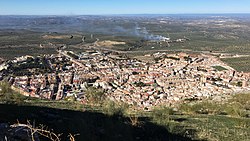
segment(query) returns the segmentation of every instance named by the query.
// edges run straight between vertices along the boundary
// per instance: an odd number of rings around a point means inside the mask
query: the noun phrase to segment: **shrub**
[[[128,105],[124,103],[117,103],[113,101],[109,100],[106,100],[102,105],[102,109],[104,113],[110,116],[124,116],[129,108],[129,105]]]
[[[238,94],[234,96],[225,103],[221,104],[213,101],[202,101],[198,103],[187,103],[181,104],[179,108],[180,108],[181,112],[185,113],[186,114],[204,114],[223,115],[228,115],[236,117],[247,117],[249,113],[249,111],[250,105],[249,107],[250,99],[250,95],[248,94]]]
[[[221,105],[217,103],[213,102],[205,101],[201,101],[203,102],[195,103],[189,103],[181,104],[180,109],[183,113],[190,114],[216,114],[220,113],[221,109]]]
[[[22,104],[26,98],[26,97],[18,93],[16,93],[11,89],[10,85],[6,82],[1,82],[0,85],[1,90],[0,93],[0,101],[5,102],[3,103],[16,104]]]
[[[246,117],[247,115],[247,113],[242,104],[237,102],[233,102],[226,105],[225,103],[223,107],[225,107],[224,109],[227,114],[231,116],[238,117]]]
[[[0,82],[0,93],[1,95],[5,94],[9,93],[8,94],[13,92],[10,86],[7,82]]]
[[[103,90],[95,88],[96,87],[88,87],[85,92],[85,96],[87,99],[88,100],[91,102],[95,103],[99,103],[104,100],[104,94]]]
[[[170,118],[170,115],[173,115],[175,113],[173,109],[168,107],[162,106],[154,108],[151,112],[151,116],[153,120],[154,121],[159,124],[162,125],[162,124],[165,125],[169,122]]]

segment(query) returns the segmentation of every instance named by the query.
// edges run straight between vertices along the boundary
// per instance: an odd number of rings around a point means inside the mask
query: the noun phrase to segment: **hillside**
[[[134,112],[128,107],[104,101],[99,104],[83,105],[76,101],[49,101],[25,97],[14,92],[5,85],[1,86],[0,103],[0,123],[15,124],[18,120],[20,124],[28,121],[37,127],[41,124],[46,126],[51,130],[57,134],[62,133],[61,138],[63,140],[69,140],[68,134],[75,135],[75,140],[160,140],[222,140],[226,141],[231,140],[241,140],[246,141],[250,139],[250,128],[249,110],[250,94],[239,94],[234,96],[223,104],[214,102],[204,101],[200,103],[194,102],[188,102],[175,108],[162,107],[158,107],[150,112]]]

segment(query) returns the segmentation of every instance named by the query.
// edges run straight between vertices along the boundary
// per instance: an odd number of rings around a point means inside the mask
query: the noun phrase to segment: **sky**
[[[214,13],[250,13],[250,0],[0,0],[0,15],[98,15],[121,14],[196,14],[207,13],[205,14]]]

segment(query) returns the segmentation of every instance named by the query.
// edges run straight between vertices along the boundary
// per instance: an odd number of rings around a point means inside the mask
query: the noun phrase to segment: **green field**
[[[212,67],[219,71],[227,70],[227,69],[221,66],[214,66]]]
[[[242,57],[238,58],[230,58],[220,59],[229,65],[230,66],[237,70],[237,71],[250,72],[250,66],[249,68],[250,64],[250,57]]]
[[[0,48],[0,57],[2,58],[9,59],[13,59],[14,57],[18,57],[28,55],[37,56],[43,54],[52,54],[56,53],[56,49],[54,48],[40,48],[36,46],[31,47],[23,46],[19,46],[21,47],[16,47],[14,48],[10,47],[6,47]]]

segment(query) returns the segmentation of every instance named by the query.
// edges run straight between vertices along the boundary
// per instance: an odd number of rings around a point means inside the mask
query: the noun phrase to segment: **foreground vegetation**
[[[25,97],[14,92],[10,88],[7,83],[2,83],[0,87],[0,116],[0,123],[5,122],[13,124],[17,122],[17,120],[24,123],[28,120],[36,123],[37,127],[40,124],[46,125],[56,133],[64,133],[61,137],[63,140],[67,139],[69,133],[75,136],[75,140],[220,140],[224,141],[231,140],[238,140],[245,141],[250,140],[250,94],[237,94],[225,102],[202,101],[188,102],[182,104],[177,107],[173,108],[162,106],[156,107],[150,112],[142,112],[133,110],[133,108],[125,104],[112,102],[105,99],[100,90],[92,88],[89,88],[86,93],[90,103],[84,104],[84,105],[72,98],[62,101],[51,101]]]

